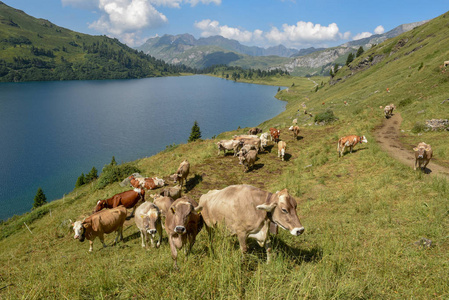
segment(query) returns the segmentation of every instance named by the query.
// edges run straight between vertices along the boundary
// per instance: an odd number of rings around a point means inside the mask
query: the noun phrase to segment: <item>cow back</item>
[[[83,222],[84,223],[90,224],[90,227],[86,228],[86,238],[89,238],[91,234],[95,235],[97,233],[105,233],[107,234],[115,231],[122,226],[126,219],[127,211],[124,206],[119,206],[113,209],[103,210],[92,215]]]

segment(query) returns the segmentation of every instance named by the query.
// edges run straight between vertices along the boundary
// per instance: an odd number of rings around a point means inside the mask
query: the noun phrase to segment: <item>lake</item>
[[[0,83],[0,208],[0,219],[4,220],[16,214],[22,214],[31,210],[37,189],[41,187],[49,201],[59,199],[74,189],[76,180],[82,173],[86,174],[95,166],[100,173],[104,165],[109,163],[114,155],[118,163],[131,161],[156,154],[172,144],[186,143],[195,119],[201,130],[202,138],[210,138],[222,132],[244,127],[253,127],[281,113],[287,104],[274,98],[278,87],[240,83],[208,76],[196,75],[194,76],[153,78],[130,80],[78,81],[10,83]]]

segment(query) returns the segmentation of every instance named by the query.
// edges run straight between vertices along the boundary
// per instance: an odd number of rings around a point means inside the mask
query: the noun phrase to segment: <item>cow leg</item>
[[[134,215],[134,213],[137,207],[137,205],[135,205],[132,211],[130,217],[129,215],[129,219],[133,217]]]
[[[162,226],[161,221],[159,221],[156,226],[156,228],[159,238],[158,236],[158,240],[156,244],[156,248],[159,248],[160,245],[162,240]]]
[[[265,245],[265,247],[267,254],[267,264],[269,264],[271,260],[272,252],[272,248],[271,241],[268,235]]]
[[[175,245],[174,244],[173,238],[170,235],[169,237],[169,242],[171,253],[172,258],[174,262],[174,264],[173,266],[175,270],[179,270],[179,268],[177,264],[177,250]]]
[[[122,226],[118,228],[117,231],[116,239],[114,241],[114,245],[118,243],[119,241],[123,240],[123,226]]]
[[[247,251],[247,245],[246,241],[247,239],[247,235],[244,233],[238,233],[238,238],[240,246],[241,251],[244,255]]]
[[[418,160],[416,159],[415,158],[414,171],[416,171],[416,168]]]
[[[353,150],[353,146],[350,146],[350,152],[351,154]]]
[[[142,248],[146,248],[146,232],[144,230],[140,230],[141,240],[141,244]]]
[[[89,252],[92,252],[93,250],[93,241],[89,241],[90,247],[89,248]]]

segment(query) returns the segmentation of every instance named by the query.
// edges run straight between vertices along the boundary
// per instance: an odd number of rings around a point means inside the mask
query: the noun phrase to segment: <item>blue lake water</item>
[[[94,165],[100,173],[104,165],[109,163],[114,155],[118,163],[131,161],[156,154],[172,144],[186,143],[195,119],[199,124],[203,138],[209,138],[222,132],[244,127],[255,126],[285,110],[285,103],[274,98],[278,87],[240,83],[212,77],[196,75],[197,76],[153,78],[130,80],[0,83],[0,219],[5,219],[31,210],[37,188],[42,187],[48,201],[61,198],[74,188],[76,180],[82,173],[87,174]]]

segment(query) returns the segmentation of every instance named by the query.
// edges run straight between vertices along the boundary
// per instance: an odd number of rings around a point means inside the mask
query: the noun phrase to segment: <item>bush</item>
[[[327,109],[326,111],[315,115],[314,121],[318,123],[324,123],[326,124],[331,123],[339,119],[336,117],[331,109]]]
[[[97,182],[96,188],[101,189],[112,183],[122,181],[132,173],[140,173],[140,171],[134,164],[130,163],[124,163],[126,164],[118,165],[110,164],[105,166],[102,171],[102,173]]]
[[[428,130],[427,126],[424,123],[420,122],[416,122],[411,130],[414,133],[418,133],[423,132]]]
[[[412,98],[406,98],[408,99],[404,99],[399,102],[398,107],[404,107],[412,103],[413,102]]]

